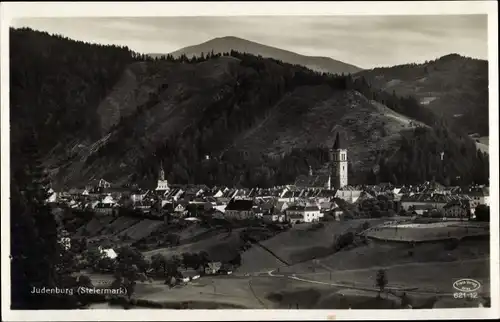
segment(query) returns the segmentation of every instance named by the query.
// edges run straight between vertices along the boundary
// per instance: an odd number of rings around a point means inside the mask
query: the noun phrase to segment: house
[[[417,214],[423,214],[426,210],[436,209],[440,210],[448,203],[454,199],[458,198],[457,196],[453,196],[442,194],[433,194],[435,193],[427,194],[420,193],[414,194],[406,195],[401,198],[401,204],[402,208],[406,211],[413,211]]]
[[[317,205],[293,205],[286,210],[286,214],[290,221],[294,223],[300,222],[304,222],[306,223],[319,221],[319,219],[322,215]]]
[[[98,248],[99,252],[105,256],[106,257],[111,258],[109,259],[114,259],[118,256],[116,252],[112,248],[106,249],[100,246]]]
[[[204,273],[207,275],[213,275],[218,273],[222,266],[222,263],[220,262],[209,262],[204,268]]]
[[[59,238],[59,244],[66,250],[72,249],[71,248],[71,238],[66,236]]]
[[[253,210],[253,200],[243,199],[232,199],[229,203],[225,209],[225,217],[232,219],[246,219],[254,217]]]
[[[97,186],[100,188],[109,188],[111,187],[111,183],[110,183],[103,179],[100,179]]]
[[[222,197],[224,193],[223,192],[223,191],[219,189],[217,190],[213,193],[213,197],[217,198]]]
[[[117,215],[118,213],[118,207],[113,203],[106,203],[100,202],[94,207],[94,211],[99,214],[104,215]]]
[[[272,213],[274,208],[273,203],[269,202],[262,202],[253,207],[253,212],[256,218],[262,218],[264,214]]]
[[[221,266],[221,267],[218,272],[219,274],[224,275],[228,275],[232,274],[233,270],[233,266],[232,265],[227,263],[223,263]]]
[[[490,206],[490,204],[489,187],[483,186],[476,186],[468,189],[464,194],[468,196],[473,200],[473,204],[474,208],[481,204],[484,205]]]
[[[341,208],[337,207],[335,207],[331,212],[335,219],[335,220],[339,221],[342,217],[342,216],[344,213],[344,212]]]
[[[137,191],[131,194],[130,197],[131,201],[134,203],[143,201],[149,194],[149,190],[145,190],[147,191]]]
[[[46,203],[56,203],[58,200],[58,194],[59,193],[55,192],[52,188],[47,191],[48,197],[46,200]]]
[[[289,207],[289,203],[280,201],[277,201],[273,209],[275,213],[282,213]]]
[[[179,217],[177,218],[184,217],[187,213],[186,208],[183,204],[179,203],[178,204],[170,203],[166,203],[163,207],[162,209],[166,212],[174,216],[175,217]]]
[[[300,175],[296,180],[294,184],[297,188],[302,189],[330,189],[331,185],[331,176],[326,174],[314,175],[310,172],[309,175]]]
[[[198,217],[204,214],[206,210],[206,203],[204,202],[191,202],[187,205],[186,206],[186,210],[190,216],[194,217]]]
[[[340,189],[337,189],[336,193],[335,194],[335,198],[343,199],[344,200],[350,203],[354,203],[359,199],[363,192],[363,190],[350,186],[345,186]]]
[[[470,209],[469,203],[465,201],[459,200],[453,200],[447,204],[443,207],[444,212],[444,216],[447,218],[457,218],[462,219],[467,218],[469,217]]]
[[[269,223],[276,222],[283,223],[281,222],[286,222],[287,218],[285,214],[281,213],[282,214],[276,213],[267,213],[263,215],[263,221]]]
[[[184,194],[184,190],[180,188],[171,188],[173,189],[169,191],[164,194],[165,198],[168,200],[178,201],[183,195]]]
[[[182,281],[184,282],[188,282],[194,280],[196,280],[200,278],[200,274],[198,271],[194,270],[186,270],[181,273],[182,275]]]
[[[185,188],[184,198],[190,200],[203,196],[205,192],[209,191],[208,187],[207,187],[203,185],[190,185]]]

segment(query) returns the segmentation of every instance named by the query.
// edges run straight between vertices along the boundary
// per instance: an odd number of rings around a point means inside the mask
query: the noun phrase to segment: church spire
[[[165,177],[164,171],[161,159],[160,161],[159,177],[158,179],[161,180],[166,180],[164,179]]]
[[[337,132],[335,140],[333,147],[333,150],[346,149],[345,146],[344,142],[342,139],[341,141],[340,132]]]

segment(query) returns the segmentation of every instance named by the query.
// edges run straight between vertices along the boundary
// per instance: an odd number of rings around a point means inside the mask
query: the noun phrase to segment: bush
[[[458,239],[454,238],[455,239],[450,240],[445,243],[445,249],[448,250],[452,250],[456,249],[459,245],[460,241]]]
[[[352,232],[348,232],[346,233],[341,235],[337,238],[336,239],[333,246],[336,251],[338,251],[350,245],[354,242],[354,233]]]

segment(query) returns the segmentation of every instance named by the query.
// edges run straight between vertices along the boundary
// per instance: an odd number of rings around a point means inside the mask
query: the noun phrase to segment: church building
[[[169,182],[165,179],[165,175],[162,163],[160,163],[159,178],[158,176],[157,186],[155,190],[158,191],[167,191],[170,189],[168,183]]]
[[[348,166],[347,149],[343,141],[337,132],[335,141],[332,147],[329,151],[329,163],[326,173],[315,175],[313,175],[311,167],[308,175],[302,175],[297,178],[294,185],[300,189],[325,189],[329,190],[342,188],[348,185]]]
[[[339,132],[337,133],[335,142],[333,146],[330,150],[330,162],[332,182],[332,186],[337,189],[343,188],[348,185],[348,166],[347,149],[345,145],[343,140],[341,140]]]

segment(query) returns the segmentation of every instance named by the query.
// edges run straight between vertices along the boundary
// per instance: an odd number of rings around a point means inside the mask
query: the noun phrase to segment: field
[[[170,257],[174,255],[180,255],[186,252],[197,252],[206,251],[210,256],[212,258],[225,257],[218,260],[227,259],[231,259],[236,253],[243,243],[240,238],[241,229],[235,229],[230,233],[226,232],[218,233],[216,235],[191,243],[184,244],[176,247],[166,247],[144,252],[145,257],[148,258],[156,254],[162,254],[167,257]]]
[[[357,220],[330,222],[325,222],[324,227],[316,230],[310,230],[311,225],[307,224],[298,225],[287,231],[277,235],[261,243],[286,261],[291,264],[309,260],[316,257],[328,256],[332,248],[334,235],[338,235],[352,228],[355,228],[361,225],[367,220],[372,226],[377,225],[385,221],[385,219],[358,219]]]
[[[101,216],[99,217],[95,217],[91,219],[88,223],[78,229],[76,234],[77,236],[81,236],[85,229],[87,232],[90,236],[94,236],[98,234],[100,232],[111,222],[116,218],[109,216]]]
[[[138,240],[145,237],[149,236],[152,232],[159,228],[163,223],[163,221],[155,220],[145,219],[138,222],[134,225],[124,230],[116,235],[121,236],[125,235],[134,240]]]
[[[477,225],[477,224],[472,225],[467,222],[438,222],[440,223],[422,224],[401,224],[375,227],[371,229],[366,233],[368,237],[384,240],[403,241],[411,242],[412,241],[418,242],[423,241],[441,240],[443,239],[456,238],[460,239],[467,236],[485,236],[489,235],[489,228],[486,226]]]

